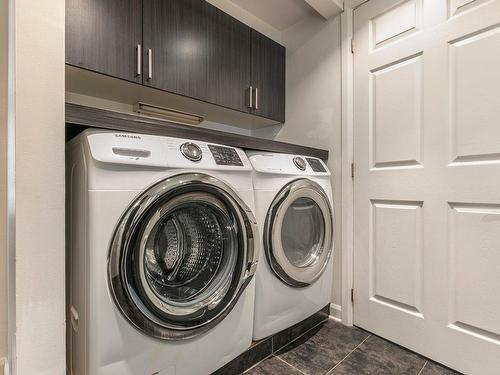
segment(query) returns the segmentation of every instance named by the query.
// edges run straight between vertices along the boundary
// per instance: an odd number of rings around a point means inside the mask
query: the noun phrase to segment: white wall
[[[332,297],[332,302],[337,305],[341,305],[341,195],[341,57],[340,40],[341,36],[339,16],[327,22],[319,16],[312,15],[283,32],[282,41],[287,48],[286,101],[286,123],[281,127],[276,127],[252,132],[253,135],[330,150],[330,156],[328,164],[333,173],[334,207],[336,218],[335,224],[334,283]]]
[[[7,199],[7,89],[8,37],[8,0],[0,0],[0,358],[7,356],[7,271],[6,266],[7,244],[6,232],[7,228],[7,209],[6,205]],[[0,359],[0,375],[2,372]]]
[[[211,4],[225,12],[245,24],[249,26],[270,38],[280,43],[281,43],[282,39],[282,34],[279,30],[265,22],[246,10],[240,7],[231,1],[229,0],[207,0],[207,2]]]
[[[344,6],[344,10],[346,8],[350,8],[354,9],[355,8],[370,0],[345,0]]]
[[[15,272],[16,303],[15,318],[17,375],[45,374],[50,375],[65,374],[65,196],[64,182],[65,174],[64,70],[65,52],[64,46],[65,0],[14,0],[14,26],[15,44],[14,49],[15,87],[15,171],[16,175],[15,188],[15,237],[16,249]]]

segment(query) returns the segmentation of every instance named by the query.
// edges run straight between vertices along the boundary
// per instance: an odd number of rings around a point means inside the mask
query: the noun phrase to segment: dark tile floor
[[[451,375],[457,373],[432,362],[414,353],[355,327],[348,327],[329,319],[326,323],[316,326],[297,339],[266,359],[246,371],[246,375],[300,375],[363,374],[432,375]]]

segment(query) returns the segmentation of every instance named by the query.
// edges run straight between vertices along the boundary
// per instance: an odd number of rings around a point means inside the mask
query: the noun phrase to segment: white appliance
[[[68,234],[70,274],[69,296],[70,366],[72,375],[177,375],[209,374],[249,348],[252,337],[254,294],[254,274],[258,257],[258,250],[251,175],[251,165],[243,150],[202,142],[155,136],[103,131],[85,131],[67,144]]]
[[[247,152],[254,169],[254,186],[257,221],[263,246],[256,275],[256,289],[253,339],[258,340],[278,332],[308,317],[330,303],[333,273],[332,260],[333,213],[332,208],[332,193],[329,170],[320,159],[308,157],[283,154]]]

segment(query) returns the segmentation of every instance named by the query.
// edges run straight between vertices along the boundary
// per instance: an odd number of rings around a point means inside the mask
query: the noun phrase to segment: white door
[[[467,374],[500,374],[500,0],[371,0],[354,11],[355,48],[354,61],[354,157],[356,168],[354,197],[355,241],[354,320],[355,324]]]

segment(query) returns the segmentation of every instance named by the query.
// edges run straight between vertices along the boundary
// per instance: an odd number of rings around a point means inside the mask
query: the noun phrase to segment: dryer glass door
[[[319,185],[312,181],[305,179],[300,179],[294,181],[281,190],[272,203],[267,216],[264,231],[264,242],[268,261],[275,274],[284,282],[295,287],[303,287],[311,284],[321,276],[327,265],[332,249],[332,212],[327,195]]]
[[[183,174],[160,182],[141,195],[125,214],[114,238],[109,261],[109,275],[110,285],[117,304],[125,317],[138,328],[150,335],[165,339],[174,339],[190,337],[205,331],[223,319],[234,306],[253,274],[257,257],[254,247],[255,221],[251,212],[231,188],[219,180],[204,174]]]

